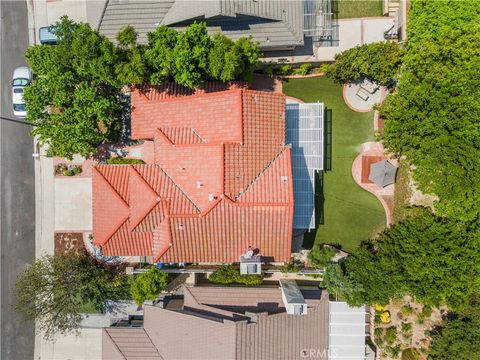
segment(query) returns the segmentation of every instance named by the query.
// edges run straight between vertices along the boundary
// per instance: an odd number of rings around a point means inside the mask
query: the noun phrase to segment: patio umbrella
[[[386,160],[381,160],[381,161],[374,163],[370,165],[370,173],[368,179],[373,182],[380,187],[384,187],[388,185],[393,184],[396,176],[397,168]]]

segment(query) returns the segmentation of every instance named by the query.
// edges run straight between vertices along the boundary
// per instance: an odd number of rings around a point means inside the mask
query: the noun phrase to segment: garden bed
[[[71,251],[79,253],[84,252],[85,248],[83,240],[83,233],[75,232],[67,233],[55,233],[54,238],[54,245],[55,253],[60,253],[71,252]]]

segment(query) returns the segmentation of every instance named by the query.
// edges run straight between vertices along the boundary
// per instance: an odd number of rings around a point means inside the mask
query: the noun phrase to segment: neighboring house
[[[272,262],[286,262],[290,260],[293,220],[293,184],[290,146],[285,145],[285,96],[281,94],[240,89],[233,86],[228,90],[208,93],[208,90],[220,90],[207,84],[206,91],[195,92],[179,87],[168,86],[137,89],[132,92],[132,139],[153,140],[154,161],[150,164],[136,165],[97,165],[93,171],[93,243],[101,247],[104,255],[127,256],[153,256],[153,261],[195,263],[225,263],[238,262],[241,255],[250,248],[257,249],[265,260]]]
[[[326,291],[313,288],[300,289],[294,280],[284,280],[280,287],[185,287],[183,298],[163,302],[161,306],[145,306],[143,328],[115,327],[105,328],[103,333],[102,360],[120,360],[142,358],[167,360],[172,359],[188,359],[289,360],[310,358],[315,359],[365,359],[365,308],[350,308],[343,303],[330,302]],[[303,303],[305,311],[298,313],[292,309],[288,299]]]
[[[99,27],[100,32],[114,42],[116,34],[126,25],[133,25],[139,34],[139,43],[147,43],[147,33],[155,30],[157,26],[164,25],[181,30],[195,21],[206,21],[210,34],[220,32],[233,39],[252,36],[253,40],[259,44],[259,48],[264,51],[291,50],[298,46],[304,45],[304,34],[313,36],[323,34],[323,28],[331,25],[325,24],[327,15],[321,11],[330,0],[314,0],[302,1],[280,0],[217,0],[201,1],[171,0],[149,1],[127,0],[108,0]],[[306,30],[304,24],[304,16],[307,26]]]

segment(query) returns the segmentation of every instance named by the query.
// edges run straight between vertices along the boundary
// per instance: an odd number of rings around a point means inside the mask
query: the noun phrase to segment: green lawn
[[[383,0],[337,0],[337,4],[333,7],[338,6],[338,18],[350,18],[369,17],[382,16],[383,10]]]
[[[316,231],[307,236],[305,246],[312,242],[314,236],[317,243],[339,244],[345,251],[352,251],[361,241],[369,238],[385,226],[385,214],[381,203],[371,194],[359,187],[354,181],[351,174],[352,163],[358,152],[358,148],[360,144],[373,139],[373,113],[359,113],[351,111],[345,104],[343,100],[341,87],[333,83],[329,78],[292,79],[282,84],[285,94],[301,99],[306,102],[322,101],[327,108],[332,110],[332,147],[331,170],[325,172],[323,177],[324,181],[323,191],[324,203],[323,222]],[[321,189],[316,185],[318,203],[321,203]]]

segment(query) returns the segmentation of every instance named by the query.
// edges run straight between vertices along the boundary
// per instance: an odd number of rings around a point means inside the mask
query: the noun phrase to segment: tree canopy
[[[477,299],[473,298],[473,303],[466,310],[459,314],[451,314],[442,326],[434,332],[432,344],[428,352],[428,359],[433,360],[447,360],[454,359],[463,360],[480,359],[480,305]]]
[[[243,38],[233,41],[219,33],[212,37],[208,33],[206,24],[202,22],[195,22],[186,28],[185,32],[179,32],[165,26],[160,26],[153,32],[147,34],[149,42],[145,55],[146,61],[150,68],[151,74],[149,79],[152,84],[159,84],[170,79],[184,86],[192,88],[200,86],[206,80],[211,79],[220,80],[224,82],[237,79],[251,80],[252,75],[259,62],[260,53],[256,46],[250,38]]]
[[[425,304],[435,306],[446,305],[454,309],[461,309],[465,307],[470,297],[480,292],[480,266],[478,261],[480,254],[479,232],[470,230],[462,223],[435,216],[427,210],[422,210],[415,215],[384,231],[378,238],[364,243],[340,265],[329,265],[326,272],[324,285],[333,293],[343,298],[352,305],[359,305],[363,303],[376,304],[385,304],[393,297],[409,294]]]
[[[63,334],[77,330],[82,317],[81,310],[87,303],[98,311],[104,311],[105,300],[123,300],[129,298],[129,288],[126,275],[103,269],[97,265],[93,259],[84,254],[66,253],[53,256],[46,256],[33,262],[25,268],[18,278],[15,286],[16,302],[14,308],[26,318],[35,320],[40,330],[44,332],[45,338],[50,339],[56,334]]]
[[[389,96],[381,106],[380,111],[385,120],[385,143],[391,151],[405,155],[414,166],[413,175],[422,191],[436,195],[440,198],[434,207],[439,214],[464,221],[479,223],[480,219],[480,120],[480,79],[478,75],[480,67],[480,53],[477,48],[480,41],[480,8],[477,2],[459,1],[413,1],[409,12],[408,37],[400,80],[395,93]]]
[[[139,306],[143,304],[145,300],[155,300],[163,289],[168,285],[168,274],[159,270],[157,267],[152,267],[148,272],[136,275],[135,279],[131,286],[130,292],[132,297]]]
[[[87,156],[94,152],[99,144],[105,141],[115,141],[120,127],[118,120],[120,107],[118,101],[117,92],[120,85],[114,71],[117,60],[116,50],[112,43],[85,24],[76,24],[64,16],[53,28],[59,39],[57,46],[38,45],[27,48],[26,59],[36,76],[31,85],[27,86],[24,92],[24,96],[27,106],[27,121],[35,125],[32,135],[38,136],[40,142],[48,145],[49,155],[71,158],[76,154]]]
[[[326,74],[336,82],[343,83],[359,79],[365,77],[377,82],[382,85],[386,85],[390,80],[396,78],[402,62],[403,51],[402,47],[395,42],[378,42],[376,43],[366,44],[349,49],[339,54],[335,55],[335,62],[329,66]]]

